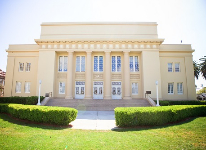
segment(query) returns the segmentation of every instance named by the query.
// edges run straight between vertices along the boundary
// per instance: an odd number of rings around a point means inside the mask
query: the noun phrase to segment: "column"
[[[92,99],[92,56],[91,58],[92,51],[87,51],[87,54],[86,63],[87,61],[86,66],[86,75],[85,82],[86,80],[85,91],[85,99]]]
[[[104,69],[105,68],[104,72],[105,74],[104,84],[105,84],[104,90],[105,96],[104,94],[104,99],[111,99],[111,60],[110,55],[111,51],[105,51],[105,65]]]
[[[69,51],[68,54],[68,61],[67,76],[67,85],[66,83],[67,88],[66,95],[65,99],[73,99],[73,51]]]
[[[131,86],[130,83],[130,75],[129,60],[129,51],[124,51],[124,98],[122,99],[131,99],[130,90]]]

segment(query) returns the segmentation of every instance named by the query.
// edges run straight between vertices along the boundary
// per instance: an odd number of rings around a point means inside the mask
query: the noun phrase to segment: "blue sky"
[[[43,22],[158,22],[158,32],[159,38],[165,38],[164,44],[180,44],[182,39],[183,44],[191,44],[195,51],[193,54],[193,59],[196,60],[206,55],[206,0],[0,0],[0,68],[6,71],[7,57],[6,49],[8,49],[9,44],[35,44],[34,39],[39,39],[41,30],[39,25]],[[196,82],[198,84],[202,83],[206,86],[205,80],[201,79]]]

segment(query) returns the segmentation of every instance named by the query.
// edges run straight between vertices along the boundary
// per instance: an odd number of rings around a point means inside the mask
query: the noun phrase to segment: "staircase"
[[[53,97],[49,99],[49,101],[44,105],[47,106],[52,106],[69,107],[74,108],[78,110],[85,111],[112,111],[117,107],[146,107],[151,106],[149,102],[145,99],[139,99],[121,100],[123,99],[117,100],[88,100],[72,99],[72,100],[61,98],[53,98]]]

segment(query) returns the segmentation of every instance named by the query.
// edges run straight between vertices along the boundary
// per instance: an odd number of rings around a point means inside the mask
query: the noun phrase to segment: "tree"
[[[200,72],[199,65],[195,62],[197,61],[193,61],[194,75],[196,78],[197,80]]]
[[[200,70],[201,73],[204,79],[206,80],[206,56],[202,57],[204,58],[200,58],[201,63],[199,64]]]

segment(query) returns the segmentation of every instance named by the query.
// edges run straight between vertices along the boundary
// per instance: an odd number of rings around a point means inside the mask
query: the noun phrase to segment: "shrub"
[[[188,117],[202,116],[206,116],[206,106],[204,105],[184,105],[180,106],[176,105],[175,106],[171,106],[153,107],[121,107],[115,108],[115,113],[116,125],[122,127],[127,127],[143,125],[161,125],[177,121],[184,119]]]
[[[47,123],[61,125],[67,125],[71,122],[75,120],[77,116],[77,110],[73,108],[59,107],[40,106],[29,105],[15,104],[0,104],[0,112],[3,112],[8,113],[17,118],[23,119],[31,121],[39,122],[43,123]]]
[[[36,105],[38,101],[38,97],[37,96],[25,97],[20,97],[14,96],[16,97],[0,97],[0,103],[14,103],[19,104],[32,105]],[[40,100],[41,102],[44,98],[42,95],[40,98]]]
[[[161,106],[178,105],[206,105],[206,101],[199,101],[195,100],[191,101],[176,101],[170,100],[172,101],[166,100],[160,100],[159,103]],[[155,101],[156,103],[156,100]]]

